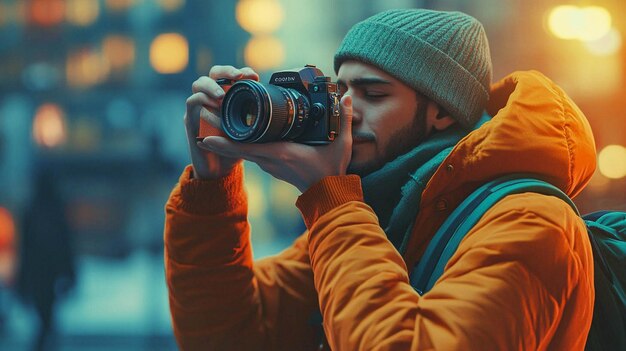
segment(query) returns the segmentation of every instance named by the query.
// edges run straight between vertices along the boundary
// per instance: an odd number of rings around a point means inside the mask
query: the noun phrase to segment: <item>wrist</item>
[[[192,171],[190,174],[190,178],[200,180],[217,180],[226,177],[232,173],[238,165],[242,163],[242,160],[234,160],[231,162],[224,162],[222,159],[221,162],[214,162],[214,160],[209,161],[200,166],[196,166],[196,164],[192,164]]]
[[[205,181],[218,180],[222,178],[226,177],[231,173],[232,173],[234,167],[231,168],[227,170],[225,170],[214,172],[207,172],[201,173],[197,172],[195,167],[192,166],[192,170],[189,174],[189,179],[192,179],[201,181]]]
[[[361,179],[355,175],[344,175],[342,176],[329,176],[325,177],[313,185],[297,198],[296,204],[302,215],[306,225],[310,229],[313,224],[320,217],[331,210],[345,203],[353,201],[363,201],[363,195],[361,185]]]
[[[239,163],[233,167],[231,172],[221,178],[211,179],[199,179],[193,177],[193,167],[189,166],[185,169],[179,180],[178,188],[177,205],[184,210],[188,212],[197,214],[218,213],[229,211],[245,202],[245,195],[243,183],[243,165]]]

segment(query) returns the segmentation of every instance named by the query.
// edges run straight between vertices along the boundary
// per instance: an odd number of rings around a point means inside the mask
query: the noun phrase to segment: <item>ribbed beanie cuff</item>
[[[358,60],[378,67],[439,104],[464,126],[468,128],[472,127],[481,115],[489,96],[489,87],[491,79],[491,64],[488,46],[482,25],[470,16],[457,12],[441,12],[426,10],[391,10],[372,17],[355,25],[348,33],[335,55],[334,67],[337,74],[342,63],[348,60]],[[395,17],[403,17],[404,21],[393,21]],[[478,46],[477,50],[464,48]],[[441,48],[449,50],[444,53]]]

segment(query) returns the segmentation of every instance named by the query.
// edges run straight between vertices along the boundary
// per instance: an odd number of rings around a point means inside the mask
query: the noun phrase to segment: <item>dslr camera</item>
[[[339,133],[340,123],[339,103],[340,99],[336,83],[332,83],[319,69],[312,65],[307,65],[303,68],[276,72],[271,75],[269,85],[252,80],[241,80],[233,83],[222,101],[222,128],[228,137],[235,141],[249,143],[260,143],[284,140],[307,144],[327,144],[333,141]],[[229,82],[217,81],[221,84],[229,84]]]

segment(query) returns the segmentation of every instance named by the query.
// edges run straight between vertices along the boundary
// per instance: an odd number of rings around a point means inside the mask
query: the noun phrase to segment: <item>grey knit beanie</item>
[[[356,24],[348,33],[334,56],[334,69],[337,74],[341,64],[347,60],[356,60],[374,65],[405,83],[417,91],[435,101],[448,111],[452,117],[468,128],[472,127],[480,117],[488,99],[492,73],[492,67],[488,42],[484,29],[476,19],[466,14],[458,12],[448,12],[419,9],[387,10]]]

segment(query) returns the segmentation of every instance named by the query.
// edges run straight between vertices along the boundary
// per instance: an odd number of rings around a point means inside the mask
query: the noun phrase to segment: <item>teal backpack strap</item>
[[[612,211],[599,211],[583,216],[591,239],[594,261],[594,279],[595,295],[593,319],[585,348],[586,351],[605,350],[626,350],[626,212]]]
[[[558,197],[569,204],[578,215],[579,213],[575,205],[569,197],[558,188],[546,182],[532,178],[532,175],[524,174],[513,174],[487,183],[476,190],[457,207],[438,230],[429,244],[422,258],[411,274],[410,279],[411,284],[420,295],[429,291],[442,274],[446,265],[457,249],[464,237],[493,205],[508,195],[531,192]]]

